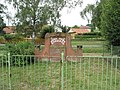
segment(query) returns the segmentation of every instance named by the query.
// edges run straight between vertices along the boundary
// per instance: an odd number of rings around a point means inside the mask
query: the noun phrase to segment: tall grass
[[[8,66],[0,67],[0,89],[2,90],[6,90],[10,87],[8,86],[11,85],[11,89],[14,90],[61,90],[61,84],[63,83],[64,90],[119,90],[120,88],[120,71],[117,67],[117,64],[116,64],[120,59],[103,58],[95,57],[83,57],[81,58],[77,58],[77,61],[65,61],[64,61],[63,65],[59,60],[58,62],[46,61],[35,60],[33,63],[21,66],[11,66],[10,75],[9,77],[8,71],[9,73]],[[62,64],[63,66],[63,78],[62,76]],[[115,65],[113,65],[113,61],[115,61]],[[68,59],[70,60],[71,59],[72,60],[72,58]],[[62,80],[63,79],[63,82],[61,82]]]

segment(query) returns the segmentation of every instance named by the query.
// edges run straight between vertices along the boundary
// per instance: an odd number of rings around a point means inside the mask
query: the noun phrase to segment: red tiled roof
[[[80,26],[80,29],[90,29],[92,27],[86,26]]]
[[[15,27],[13,26],[5,26],[7,27],[3,28],[3,31],[7,34],[14,33]]]
[[[90,31],[87,29],[83,29],[77,28],[79,29],[75,28],[72,28],[71,30],[76,33],[79,34],[89,33]]]

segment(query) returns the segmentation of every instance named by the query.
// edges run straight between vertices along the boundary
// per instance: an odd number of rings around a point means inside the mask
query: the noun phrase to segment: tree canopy
[[[0,16],[0,31],[3,30],[3,29],[6,25],[4,22],[3,18]]]
[[[104,35],[109,42],[109,44],[116,46],[119,46],[120,44],[120,22],[119,24],[120,20],[120,8],[119,10],[120,4],[120,0],[103,0],[101,1],[102,5],[102,9],[101,20],[101,26],[100,26],[102,31],[104,32]]]
[[[48,24],[60,26],[61,23],[60,18],[61,14],[60,16],[60,11],[65,7],[70,7],[70,8],[77,5],[81,4],[83,2],[80,0],[5,0],[7,1],[12,4],[13,4],[14,8],[17,10],[16,15],[16,23],[18,31],[22,32],[26,32],[26,27],[28,31],[29,30],[33,32],[40,32],[40,31],[44,25]]]
[[[93,5],[93,4],[86,6],[86,8],[81,12],[81,16],[84,18],[88,16],[85,14],[90,13],[91,13],[92,17],[91,23],[92,23],[94,27],[98,27],[99,29],[103,34],[106,39],[106,41],[107,39],[110,45],[119,46],[120,44],[120,22],[119,24],[120,20],[120,8],[119,10],[120,4],[120,0],[100,0],[100,2],[96,4]]]
[[[2,15],[6,13],[3,11],[7,8],[2,4],[0,4],[0,33],[3,33],[2,29],[3,31],[3,29],[6,25],[4,22],[4,20],[2,16],[4,16]]]

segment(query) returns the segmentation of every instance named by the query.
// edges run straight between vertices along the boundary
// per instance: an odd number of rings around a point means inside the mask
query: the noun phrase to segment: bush
[[[76,34],[75,39],[85,40],[89,41],[87,40],[103,40],[103,38],[100,32],[93,32],[89,33],[86,33],[81,35],[77,35]]]
[[[101,32],[92,32],[88,33],[84,33],[83,35],[93,35],[102,36]]]
[[[9,51],[11,56],[14,55],[34,55],[34,45],[30,42],[19,42],[16,44],[11,44],[9,43],[7,44],[8,50]],[[22,65],[25,65],[31,62],[30,60],[34,61],[33,60],[32,58],[24,57],[16,57],[11,59],[11,64],[14,65],[20,65],[18,66]]]
[[[10,40],[15,38],[15,35],[9,34],[5,34],[4,37],[6,40]]]
[[[4,34],[4,38],[5,38],[7,42],[17,43],[17,42],[25,40],[24,39],[24,37],[18,34],[13,34],[15,35],[10,34],[6,34],[5,36]]]
[[[44,39],[45,37],[46,32],[47,33],[51,33],[55,31],[54,30],[53,26],[49,26],[45,25],[47,26],[43,26],[42,30],[40,34],[40,37]]]
[[[99,36],[93,35],[76,35],[75,38],[99,38]]]
[[[5,43],[5,38],[2,36],[0,36],[0,43]]]
[[[19,42],[16,44],[7,44],[7,46],[12,56],[13,55],[33,55],[34,53],[34,46],[31,42],[21,41],[23,42]]]

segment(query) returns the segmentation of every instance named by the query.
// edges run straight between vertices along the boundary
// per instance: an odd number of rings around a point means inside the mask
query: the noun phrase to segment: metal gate
[[[61,60],[56,62],[51,60],[57,57],[44,57],[44,59],[38,59],[34,56],[30,55],[14,55],[10,56],[10,54],[6,55],[1,55],[0,58],[0,90],[119,90],[120,88],[120,59],[119,57],[115,57],[91,56],[85,57],[87,56],[79,57],[73,57],[71,56],[66,58],[66,60],[64,60],[64,55],[62,52],[61,56]]]

